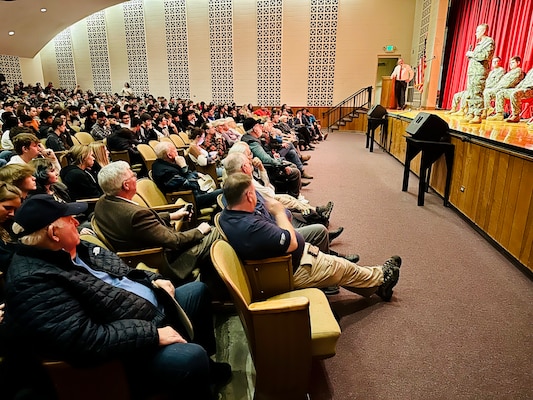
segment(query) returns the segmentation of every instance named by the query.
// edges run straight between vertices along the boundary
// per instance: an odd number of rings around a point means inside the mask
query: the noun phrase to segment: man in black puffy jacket
[[[208,399],[212,397],[211,386],[226,383],[232,374],[229,365],[212,361],[209,356],[215,353],[215,343],[208,291],[199,281],[176,288],[158,274],[129,268],[113,252],[86,242],[80,242],[76,227],[79,223],[72,217],[88,208],[85,203],[58,203],[50,195],[35,195],[24,203],[15,216],[14,230],[21,236],[22,245],[13,258],[6,280],[6,324],[24,345],[24,350],[39,357],[64,360],[74,365],[93,365],[115,359],[122,361],[136,393],[149,393],[153,389],[164,392],[172,397]]]

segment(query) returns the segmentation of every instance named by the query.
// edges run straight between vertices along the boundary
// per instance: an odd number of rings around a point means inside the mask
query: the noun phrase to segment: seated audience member
[[[363,267],[343,258],[323,253],[315,246],[305,243],[301,235],[297,233],[289,220],[282,204],[276,201],[269,201],[266,205],[274,220],[256,212],[256,191],[249,175],[242,173],[229,175],[224,184],[224,195],[227,201],[227,206],[222,212],[220,219],[221,226],[231,245],[242,259],[260,259],[288,254],[292,255],[295,288],[339,286],[364,295],[374,292],[385,301],[390,301],[394,286],[398,283],[401,261],[400,256],[394,256],[387,260],[383,266]]]
[[[46,141],[46,146],[51,149],[55,151],[64,151],[69,149],[73,144],[72,140],[69,135],[66,131],[66,121],[62,118],[57,117],[53,120],[51,130],[48,134]],[[70,138],[70,144],[69,141]]]
[[[52,126],[51,126],[54,119],[54,118],[53,114],[48,111],[44,110],[46,111],[41,111],[39,115],[41,122],[40,126],[39,127],[39,133],[38,138],[41,139],[46,139],[48,135],[52,130]]]
[[[30,133],[20,133],[13,139],[14,143],[14,149],[17,154],[10,158],[8,165],[13,164],[24,164],[28,163],[35,158],[46,158],[51,160],[54,164],[56,169],[60,170],[61,166],[53,150],[43,148],[38,138],[34,135]]]
[[[92,173],[97,175],[101,168],[109,164],[110,162],[109,156],[109,152],[105,144],[101,141],[96,141],[88,144],[89,148],[93,151],[93,155],[95,159],[94,165],[91,168]]]
[[[21,115],[19,119],[23,127],[30,129],[31,133],[32,133],[38,137],[39,133],[38,129],[35,128],[34,123],[36,120],[31,117],[32,116],[26,115]]]
[[[275,128],[274,127],[272,121],[266,121],[263,125],[264,140],[263,145],[264,149],[270,154],[271,154],[276,158],[282,158],[290,162],[296,166],[300,172],[301,178],[310,179],[314,178],[304,171],[303,164],[299,153],[291,142],[284,141],[281,135],[281,131]]]
[[[27,197],[29,192],[36,190],[36,180],[34,175],[35,169],[29,164],[23,163],[25,164],[10,164],[0,168],[0,181],[2,181],[17,187],[21,192],[21,197],[23,200]]]
[[[495,87],[490,88],[486,88],[483,93],[484,101],[484,107],[487,114],[487,109],[490,107],[491,101],[495,99],[499,91],[506,89],[514,88],[524,77],[524,73],[520,67],[521,59],[518,55],[510,58],[509,62],[509,66],[510,70],[505,74],[501,78],[498,82]],[[500,119],[499,114],[495,114],[497,115],[489,118],[487,115],[487,119],[491,120],[503,120],[503,113]]]
[[[216,203],[217,196],[222,193],[222,189],[218,189],[210,191],[203,191],[200,186],[199,179],[199,173],[196,171],[191,171],[187,165],[185,158],[177,154],[177,149],[172,143],[166,142],[160,142],[155,147],[155,151],[157,158],[152,166],[152,176],[154,181],[163,193],[184,190],[192,190],[196,201],[197,207],[200,208],[210,207]]]
[[[333,202],[329,202],[324,206],[311,206],[307,200],[302,201],[284,193],[279,194],[275,192],[275,188],[271,184],[267,173],[262,163],[258,158],[254,158],[247,144],[243,142],[238,142],[232,148],[223,163],[227,174],[240,170],[243,166],[243,160],[239,158],[230,158],[233,154],[238,153],[244,154],[252,166],[251,172],[255,188],[265,199],[275,199],[282,203],[285,207],[293,212],[298,212],[304,219],[307,223],[321,223],[327,227],[329,224],[329,220],[333,207]]]
[[[134,132],[127,128],[122,128],[108,137],[107,142],[107,148],[111,151],[117,151],[128,150],[128,153],[130,160],[131,165],[138,164],[143,164],[143,160],[137,148],[137,146],[139,143],[135,138]]]
[[[216,131],[217,136],[222,138],[224,141],[225,152],[222,158],[227,154],[227,150],[235,143],[241,140],[239,139],[243,136],[234,129],[229,127],[229,123],[232,123],[233,126],[235,126],[234,121],[232,117],[229,117],[215,121]]]
[[[209,164],[216,164],[219,159],[217,151],[208,152],[205,148],[201,147],[205,140],[205,131],[208,130],[213,129],[210,124],[206,124],[203,128],[194,128],[190,129],[189,134],[189,138],[191,141],[187,153],[190,158],[194,164],[201,166],[206,166]],[[217,167],[217,176],[221,177],[223,172],[221,167]]]
[[[492,120],[503,120],[503,112],[505,100],[509,98],[512,112],[505,122],[515,123],[520,121],[521,105],[522,99],[533,98],[533,68],[526,75],[524,79],[518,83],[516,87],[511,89],[502,89],[496,93],[496,114]]]
[[[36,357],[63,360],[75,366],[92,366],[115,360],[122,361],[132,392],[141,399],[156,394],[165,394],[170,397],[212,399],[211,386],[226,384],[231,377],[231,367],[227,364],[214,362],[209,358],[216,350],[209,295],[204,284],[193,282],[177,288],[159,275],[147,271],[130,269],[114,253],[90,243],[81,241],[76,229],[78,224],[73,215],[86,211],[86,203],[58,203],[49,195],[36,195],[23,204],[15,216],[14,231],[21,236],[21,244],[14,256],[6,278],[6,301],[9,306],[4,320],[15,341],[13,347],[22,347],[25,353]],[[175,298],[187,316],[178,317],[178,307],[174,302]]]
[[[206,125],[204,130],[205,132],[205,137],[203,143],[199,145],[209,153],[215,154],[218,156],[218,160],[220,160],[226,156],[228,149],[228,145],[226,141],[222,135],[218,130],[219,125],[224,123],[223,120],[218,119],[213,122]]]
[[[239,129],[236,120],[231,116],[225,119],[227,130],[222,133],[224,137],[228,143],[229,147],[234,146],[232,145],[241,140],[242,135],[241,131],[244,132],[241,125]],[[237,112],[233,108],[232,112]]]
[[[302,185],[300,172],[293,164],[274,157],[268,154],[264,149],[260,140],[263,134],[263,130],[260,122],[252,118],[248,118],[243,121],[243,126],[246,132],[240,140],[248,144],[253,155],[261,161],[267,170],[270,180],[275,187],[277,192],[283,193],[287,193],[292,196],[298,198],[300,194],[300,187],[309,185],[308,181]]]
[[[141,123],[138,134],[138,140],[142,143],[148,144],[149,140],[158,140],[158,136],[156,132],[153,127],[153,117],[148,113],[143,113],[140,117]]]
[[[97,120],[97,110],[93,109],[88,109],[90,110],[87,110],[84,116],[85,116],[84,124],[82,130],[83,131],[89,133],[90,133],[93,127]]]
[[[96,122],[92,127],[90,133],[92,137],[96,140],[102,140],[108,137],[112,132],[108,119],[105,112],[99,111],[97,114],[97,118]]]
[[[329,254],[340,255],[330,249],[330,243],[342,233],[345,228],[341,227],[334,231],[328,232],[326,228],[323,224],[312,222],[308,222],[303,218],[301,214],[293,213],[289,210],[285,211],[291,223],[298,233],[301,234],[305,241],[318,247],[320,251]],[[228,167],[227,171],[229,176],[235,173],[244,173],[251,176],[253,168],[251,163],[245,155],[241,153],[233,153],[225,159],[225,163]],[[273,222],[275,221],[273,216],[269,212],[266,205],[267,200],[256,189],[257,193],[256,213],[266,216]],[[356,263],[360,257],[356,254],[340,256]],[[225,198],[223,198],[224,204],[226,203]]]
[[[103,168],[98,175],[98,181],[105,193],[98,201],[95,208],[94,219],[105,237],[116,251],[140,250],[150,247],[161,247],[170,250],[169,259],[173,275],[172,279],[180,281],[188,278],[191,272],[197,267],[204,267],[213,268],[210,259],[210,245],[221,236],[216,229],[212,229],[206,222],[202,223],[196,228],[181,232],[177,231],[169,225],[171,221],[189,217],[189,212],[184,208],[171,213],[167,212],[156,213],[145,207],[141,207],[131,200],[136,193],[136,175],[131,170],[129,165],[123,161],[116,161]]]
[[[72,200],[95,198],[100,197],[103,193],[97,182],[96,174],[90,169],[93,167],[95,159],[92,149],[86,145],[74,145],[64,156],[69,161],[69,165],[62,169],[60,173],[62,181],[68,188]]]
[[[187,110],[187,111],[183,113],[183,115],[181,119],[181,131],[186,132],[191,129],[195,127],[197,119],[194,110]]]
[[[59,181],[59,171],[55,169],[54,164],[49,159],[39,158],[31,160],[30,164],[35,170],[34,175],[36,179],[36,189],[29,194],[30,197],[37,194],[48,194],[54,197],[56,201],[65,202],[70,202],[71,199],[66,185]]]
[[[315,148],[311,143],[314,141],[312,132],[310,130],[305,124],[305,122],[302,117],[302,111],[298,110],[295,116],[289,120],[289,126],[296,131],[300,142],[300,150],[314,150]]]
[[[0,271],[6,272],[17,245],[17,240],[11,228],[12,221],[16,210],[21,206],[21,191],[15,186],[5,182],[0,181]]]
[[[1,148],[4,150],[13,150],[13,144],[11,138],[10,131],[14,128],[19,126],[19,120],[15,115],[10,115],[5,117],[6,119],[1,126],[2,127]]]

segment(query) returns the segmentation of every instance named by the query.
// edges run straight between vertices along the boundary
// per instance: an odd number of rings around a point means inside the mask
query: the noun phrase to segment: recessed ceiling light
[[[47,12],[47,9],[45,8],[41,8],[40,10],[42,13]]]
[[[16,33],[14,31],[10,31],[9,30],[8,35],[12,36]]]

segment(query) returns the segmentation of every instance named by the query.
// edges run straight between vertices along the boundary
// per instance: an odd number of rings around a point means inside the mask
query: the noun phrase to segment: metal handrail
[[[363,110],[367,111],[370,107],[372,98],[372,85],[361,89],[350,96],[332,108],[322,114],[322,121],[325,121],[325,125],[329,131],[332,126],[337,124],[342,121],[347,117],[353,117],[355,112],[356,113]]]

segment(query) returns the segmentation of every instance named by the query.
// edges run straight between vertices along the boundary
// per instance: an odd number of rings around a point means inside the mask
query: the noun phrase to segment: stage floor
[[[420,112],[425,112],[437,115],[448,123],[450,130],[455,131],[460,134],[463,133],[469,136],[477,137],[485,141],[492,141],[506,145],[505,147],[515,147],[530,155],[533,155],[533,125],[530,124],[529,129],[526,121],[517,123],[512,123],[484,120],[479,124],[470,124],[462,121],[462,117],[448,115],[445,110],[394,110],[388,109],[388,114],[397,118],[412,120]]]

